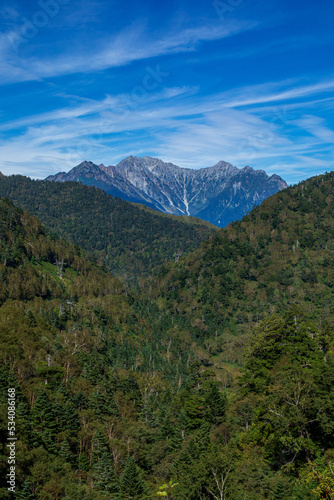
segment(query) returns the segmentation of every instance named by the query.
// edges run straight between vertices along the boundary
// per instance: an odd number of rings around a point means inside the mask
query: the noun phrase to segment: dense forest
[[[161,307],[190,322],[197,339],[213,352],[223,346],[227,361],[240,361],[242,357],[241,340],[249,335],[249,327],[271,314],[283,312],[292,304],[298,304],[312,319],[325,320],[330,316],[333,307],[334,291],[334,210],[333,197],[334,173],[316,177],[280,192],[266,200],[240,221],[233,223],[210,238],[195,251],[177,265],[172,263],[161,267],[159,271],[159,284],[152,292]],[[212,343],[212,336],[217,337],[217,343]]]
[[[180,256],[196,249],[202,241],[217,230],[212,224],[193,217],[166,215],[143,206],[127,202],[107,194],[103,190],[73,182],[58,183],[32,180],[27,177],[17,175],[8,177],[0,176],[0,196],[7,197],[20,207],[38,217],[50,229],[85,249],[99,264],[103,265],[114,274],[131,281],[140,276],[147,276],[158,266],[170,260],[178,260]]]
[[[334,175],[329,173],[275,194],[241,220],[212,236],[190,255],[162,266],[154,277],[148,277],[142,290],[130,288],[86,258],[82,250],[45,229],[38,220],[5,200],[0,201],[0,294],[1,420],[0,437],[1,496],[10,498],[5,482],[7,467],[7,387],[15,387],[17,396],[17,498],[42,500],[61,499],[140,499],[210,500],[214,499],[275,500],[333,499],[334,492],[334,312],[333,307]]]

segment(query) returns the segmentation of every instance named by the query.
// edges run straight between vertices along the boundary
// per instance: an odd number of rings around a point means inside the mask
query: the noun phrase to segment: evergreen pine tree
[[[159,435],[159,439],[167,440],[169,438],[174,434],[173,426],[171,424],[170,420],[169,415],[166,415],[163,421],[162,425],[160,429]]]
[[[53,453],[57,453],[57,448],[54,440],[54,436],[52,434],[49,429],[44,429],[40,434],[41,440],[44,447],[48,452]]]
[[[82,392],[81,391],[77,392],[73,398],[73,404],[77,411],[82,411],[80,410],[84,409],[88,408],[89,402],[88,404],[88,400],[87,396]]]
[[[113,395],[110,395],[96,392],[91,395],[89,399],[89,407],[92,408],[97,416],[110,415],[120,416],[119,408],[118,407],[114,400]]]
[[[97,489],[103,490],[109,493],[119,493],[119,486],[117,482],[113,466],[113,461],[112,456],[108,451],[104,451],[101,456],[99,460],[94,464],[94,484]]]
[[[211,442],[210,433],[210,425],[207,421],[203,421],[196,437],[196,441],[197,447],[200,452],[203,452],[207,450]]]
[[[125,463],[125,467],[121,476],[120,480],[121,492],[123,497],[129,499],[139,499],[145,491],[145,485],[142,479],[139,471],[132,457],[128,457]]]
[[[100,460],[104,452],[108,451],[108,449],[107,442],[105,437],[99,428],[98,428],[95,433],[93,438],[92,447],[92,463],[93,465]]]
[[[33,407],[32,406],[31,414],[34,425],[41,431],[48,430],[51,436],[54,436],[56,432],[56,423],[55,414],[52,405],[46,392],[42,387],[39,391],[36,401]]]
[[[184,404],[184,408],[186,413],[187,419],[187,426],[190,431],[197,428],[201,426],[204,410],[204,406],[203,399],[199,396],[195,394],[190,394],[187,398]]]
[[[37,322],[33,313],[30,308],[27,313],[28,319],[28,323],[30,327],[34,327],[37,326]]]
[[[285,492],[286,494],[284,483],[281,481],[279,481],[274,492],[274,500],[283,500],[285,496]]]
[[[24,402],[19,402],[17,406],[16,414],[17,418],[20,423],[18,427],[18,432],[22,437],[23,441],[31,442],[32,438],[32,425],[30,413],[28,405]]]
[[[133,402],[136,407],[142,404],[142,397],[138,383],[135,379],[135,378],[131,376],[125,381],[124,386],[124,392]]]
[[[106,406],[107,406],[107,411],[109,415],[113,415],[119,417],[121,416],[117,403],[115,401],[113,396],[112,395],[108,397],[108,398]]]
[[[182,438],[183,435],[181,427],[179,421],[175,428],[173,428],[172,433],[170,438],[170,442],[169,451],[174,452],[180,449],[182,445],[183,437]]]
[[[61,446],[59,452],[59,456],[61,456],[65,462],[72,464],[72,456],[69,443],[68,442],[65,438],[61,444]]]
[[[16,494],[16,498],[19,500],[35,500],[35,497],[31,491],[31,488],[28,482],[26,481],[25,481],[22,486],[22,488],[18,489],[17,493]]]
[[[90,468],[90,463],[89,459],[85,453],[81,453],[78,462],[78,468],[81,470],[85,472],[88,472]]]
[[[219,392],[219,391],[216,385],[213,385],[210,392],[207,397],[205,402],[206,404],[206,419],[215,425],[218,425],[224,421],[225,417],[227,402],[226,395]]]
[[[113,465],[113,459],[111,454],[109,451],[106,439],[100,429],[97,429],[93,439],[93,445],[92,464],[94,481],[94,485],[96,489],[107,491],[111,493],[118,493],[119,487],[115,475]],[[84,457],[80,462],[85,467]]]
[[[179,415],[179,419],[178,420],[181,431],[182,439],[186,438],[185,437],[187,425],[187,418],[184,410],[182,409]]]
[[[78,431],[80,426],[79,421],[79,417],[75,409],[74,405],[69,402],[68,402],[64,404],[63,410],[64,428],[70,430],[72,434],[76,434]]]

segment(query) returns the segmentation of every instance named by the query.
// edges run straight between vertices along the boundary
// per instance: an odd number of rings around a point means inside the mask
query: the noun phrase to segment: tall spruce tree
[[[143,481],[139,470],[135,463],[134,459],[132,457],[128,457],[125,463],[124,469],[120,479],[122,497],[128,499],[140,499],[145,492],[145,484]]]
[[[226,412],[227,402],[226,395],[223,393],[221,393],[216,385],[213,385],[205,401],[206,407],[205,415],[207,420],[214,424],[214,425],[218,425],[224,421]]]
[[[16,498],[19,500],[35,500],[36,497],[34,495],[31,490],[31,488],[30,484],[26,481],[25,481],[22,486],[22,487],[17,490],[16,494]]]
[[[115,474],[113,465],[113,461],[111,453],[104,451],[101,456],[99,460],[95,463],[94,468],[94,484],[95,488],[105,491],[112,494],[115,494],[119,493],[119,486]]]
[[[51,436],[54,436],[56,432],[56,424],[55,413],[49,398],[45,390],[41,388],[38,393],[36,401],[32,408],[31,413],[32,419],[35,427],[42,432],[46,430],[50,433]]]
[[[64,439],[61,445],[59,452],[59,456],[61,456],[63,460],[67,463],[72,463],[72,456],[69,443],[67,439]]]
[[[113,458],[108,448],[107,442],[102,432],[98,428],[93,439],[93,446],[92,463],[94,483],[94,488],[112,493],[118,493],[119,487],[115,475],[113,465]]]
[[[286,499],[286,489],[283,482],[281,481],[279,481],[275,489],[273,498],[275,499],[273,500],[283,500],[285,497]]]

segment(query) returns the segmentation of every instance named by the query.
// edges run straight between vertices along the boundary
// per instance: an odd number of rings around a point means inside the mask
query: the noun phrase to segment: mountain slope
[[[154,300],[143,291],[140,297],[128,292],[118,280],[86,260],[80,249],[46,232],[41,223],[6,200],[0,200],[0,498],[12,498],[8,488],[8,429],[13,429],[8,413],[8,396],[15,390],[16,416],[16,497],[39,500],[54,499],[108,500],[112,498],[146,500],[155,498],[169,488],[176,500],[209,500],[221,497],[223,480],[225,499],[264,500],[270,498],[309,499],[333,497],[332,465],[334,441],[334,394],[333,317],[328,310],[331,306],[332,263],[323,261],[333,253],[333,175],[311,181],[282,197],[273,197],[261,212],[261,207],[245,219],[250,225],[236,224],[232,232],[224,231],[183,262],[173,266],[174,280],[168,291],[177,294],[168,301],[166,295]],[[262,251],[269,282],[273,270],[267,256],[273,254],[280,270],[288,249],[277,247],[277,231],[282,242],[287,239],[281,227],[291,230],[291,249],[297,264],[301,257],[309,258],[326,289],[312,290],[315,279],[303,264],[301,289],[311,292],[311,318],[297,307],[278,302],[277,307],[289,309],[286,314],[269,316],[249,330],[249,341],[243,375],[236,384],[215,366],[218,357],[213,353],[215,338],[226,351],[227,338],[221,338],[219,320],[212,332],[209,314],[222,309],[215,299],[215,278],[220,277],[228,286],[227,269],[218,266],[237,264],[243,286],[253,277],[243,273],[255,250]],[[255,309],[250,296],[245,296],[242,311],[249,315]],[[178,309],[178,300],[187,299],[187,294],[194,297],[189,310]],[[312,307],[320,303],[324,312],[315,320]],[[201,363],[203,349],[193,340],[197,338],[206,348],[208,359]],[[261,286],[267,284],[258,268]],[[317,272],[322,266],[327,266],[322,275]],[[195,303],[201,303],[201,318]],[[192,272],[185,275],[187,265]]]
[[[292,304],[298,304],[315,319],[320,315],[324,318],[330,314],[334,298],[334,207],[333,203],[334,189],[334,173],[314,178],[280,192],[269,198],[240,221],[230,225],[202,244],[200,248],[181,261],[178,265],[169,265],[160,270],[160,281],[155,292],[163,310],[165,308],[188,323],[187,329],[199,341],[211,346],[212,352],[223,352],[226,360],[241,360],[242,340],[234,334],[248,334],[250,326],[272,313],[286,310]],[[216,342],[208,341],[216,335]]]
[[[136,440],[136,433],[152,434],[152,427],[144,418],[146,404],[148,412],[161,406],[156,395],[173,387],[178,376],[187,377],[187,359],[192,357],[189,343],[180,340],[169,347],[159,321],[138,298],[128,293],[120,281],[88,261],[78,247],[47,233],[38,219],[15,207],[9,200],[0,198],[0,481],[0,498],[10,498],[8,487],[7,437],[8,415],[8,394],[15,392],[16,417],[19,423],[14,431],[16,440],[16,493],[23,498],[107,499],[111,496],[104,489],[105,482],[116,491],[122,491],[129,452],[146,471],[148,481],[152,481],[152,464],[146,460],[147,445],[151,438],[144,439],[141,446]],[[104,447],[103,459],[108,465],[108,473],[104,480],[103,463],[100,472],[95,468],[102,458],[99,446]],[[168,362],[181,354],[184,358],[176,366]],[[140,474],[140,482],[143,492],[147,488]],[[159,429],[156,429],[154,440],[159,440]],[[118,497],[123,500],[128,496],[124,493]],[[138,443],[142,449],[138,458]],[[110,433],[115,425],[116,434]]]
[[[141,206],[137,206],[117,198],[108,195],[102,190],[72,182],[56,183],[36,181],[20,176],[0,177],[0,196],[6,196],[19,206],[37,216],[51,229],[81,246],[115,274],[125,277],[143,276],[149,273],[157,266],[180,255],[196,249],[200,243],[217,230],[214,226],[195,218],[185,218],[166,215]]]
[[[130,156],[115,166],[96,165],[91,162],[84,162],[67,173],[60,173],[48,177],[47,180],[60,182],[69,181],[78,181],[84,184],[94,185],[103,189],[108,193],[118,196],[126,200],[141,203],[166,213],[181,215],[191,215],[199,217],[221,227],[225,227],[230,222],[240,218],[267,197],[288,186],[278,175],[268,176],[265,172],[247,167],[240,169],[222,161],[211,167],[197,170],[182,168],[155,158],[147,157],[139,158]]]

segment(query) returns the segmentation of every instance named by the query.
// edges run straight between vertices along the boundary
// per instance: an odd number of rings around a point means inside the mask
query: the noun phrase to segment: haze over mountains
[[[287,187],[287,183],[276,174],[269,176],[262,170],[256,170],[247,166],[240,169],[227,162],[221,161],[214,166],[197,170],[179,167],[171,163],[166,163],[159,159],[150,157],[137,157],[129,156],[115,166],[98,165],[86,160],[67,173],[63,172],[50,176],[46,180],[59,182],[76,181],[101,188],[108,193],[128,201],[144,204],[162,212],[178,215],[192,215],[210,222],[220,227],[225,227],[232,221],[239,219],[256,205],[260,204],[266,198]]]

